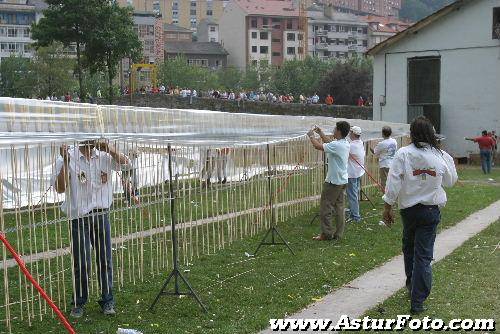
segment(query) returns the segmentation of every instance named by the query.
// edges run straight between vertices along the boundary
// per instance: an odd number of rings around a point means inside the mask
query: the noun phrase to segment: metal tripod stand
[[[161,295],[180,296],[191,296],[195,299],[202,309],[206,312],[208,311],[206,307],[196,293],[187,279],[182,273],[179,268],[178,249],[178,244],[176,230],[175,194],[174,184],[174,180],[172,176],[172,159],[171,146],[169,143],[168,148],[169,163],[168,161],[169,179],[170,210],[171,216],[171,233],[173,253],[173,269],[165,281],[162,287],[148,310],[153,311]],[[179,284],[181,280],[187,286],[187,291],[181,291]],[[166,290],[169,284],[173,280],[174,286],[174,291],[169,291]]]

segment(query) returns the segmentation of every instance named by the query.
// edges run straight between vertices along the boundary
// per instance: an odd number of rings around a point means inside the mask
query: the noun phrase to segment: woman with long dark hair
[[[426,117],[418,117],[410,125],[411,144],[398,150],[390,167],[384,196],[385,206],[383,217],[386,224],[390,225],[394,223],[394,214],[391,208],[398,202],[403,225],[403,249],[406,279],[406,286],[411,296],[411,314],[418,314],[425,310],[423,303],[430,294],[432,283],[432,270],[430,265],[432,260],[437,226],[440,221],[440,208],[446,204],[447,198],[443,187],[452,187],[458,179],[454,162],[451,156],[440,148],[434,127]]]

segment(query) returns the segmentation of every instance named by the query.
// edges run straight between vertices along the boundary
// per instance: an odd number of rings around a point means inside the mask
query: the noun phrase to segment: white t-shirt
[[[364,175],[365,171],[363,168],[365,164],[365,151],[363,141],[359,139],[355,140],[350,140],[350,154],[348,162],[348,166],[347,170],[349,178],[358,178]]]
[[[69,183],[65,193],[65,199],[61,206],[62,211],[71,219],[77,218],[87,214],[95,209],[107,209],[111,207],[113,199],[112,176],[112,171],[120,170],[120,166],[114,161],[110,154],[93,149],[90,160],[85,158],[77,147],[73,147],[69,149],[70,161],[68,166],[69,172]],[[59,156],[56,162],[53,174],[51,180],[51,185],[55,187],[57,177],[63,166],[63,158]]]
[[[398,150],[395,156],[389,172],[385,194],[382,199],[388,204],[394,205],[397,201],[400,209],[408,208],[417,204],[430,205],[437,205],[442,208],[447,202],[447,197],[443,187],[450,187],[454,185],[458,178],[453,158],[446,152],[437,150],[428,146],[420,149],[411,144]]]
[[[377,144],[374,150],[375,155],[379,158],[379,168],[390,168],[396,152],[397,150],[397,141],[392,138],[387,138]]]

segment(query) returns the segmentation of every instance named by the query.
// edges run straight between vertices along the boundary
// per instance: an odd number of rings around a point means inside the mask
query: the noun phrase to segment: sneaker
[[[80,318],[84,315],[84,311],[83,307],[74,307],[71,311],[70,316],[73,318]]]
[[[106,315],[115,315],[116,313],[113,303],[108,303],[104,305],[103,310],[103,314]]]
[[[410,314],[413,315],[418,315],[426,311],[427,311],[427,307],[426,307],[422,305],[418,305],[416,306],[412,306],[410,310]]]

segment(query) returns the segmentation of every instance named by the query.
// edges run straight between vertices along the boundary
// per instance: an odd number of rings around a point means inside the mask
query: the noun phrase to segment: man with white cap
[[[363,130],[358,126],[352,126],[349,136],[350,149],[347,172],[348,172],[348,177],[347,194],[349,206],[349,219],[355,222],[361,222],[361,217],[359,207],[359,197],[361,185],[361,178],[365,172],[364,168],[365,160],[365,151],[363,142],[360,138]]]

